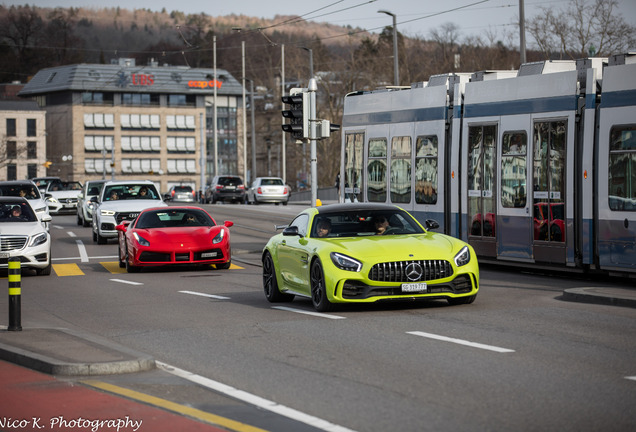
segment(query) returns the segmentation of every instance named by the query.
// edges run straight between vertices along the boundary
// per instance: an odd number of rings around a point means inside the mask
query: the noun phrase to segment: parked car
[[[241,203],[245,201],[245,186],[241,177],[232,175],[224,175],[222,176],[215,176],[206,191],[205,199],[206,203],[214,203],[218,201],[229,201]]]
[[[270,239],[263,250],[263,285],[266,298],[271,302],[289,302],[297,295],[310,298],[316,311],[329,311],[338,303],[370,303],[383,301],[445,299],[452,305],[473,303],[479,290],[479,268],[475,252],[470,245],[456,238],[431,231],[440,225],[434,221],[428,221],[426,229],[406,211],[394,205],[367,204],[338,204],[308,209],[298,214],[283,231]]]
[[[172,186],[164,196],[164,200],[168,201],[181,202],[188,202],[190,203],[197,202],[196,192],[191,186],[187,185],[180,185],[176,186]]]
[[[283,202],[283,205],[287,205],[290,195],[290,190],[289,186],[285,185],[282,179],[277,177],[257,177],[252,183],[247,192],[246,199],[247,204],[274,203],[277,205]]]
[[[105,184],[99,196],[91,198],[92,202],[96,204],[93,213],[92,229],[93,233],[93,241],[99,244],[106,244],[109,238],[116,238],[118,235],[115,227],[125,221],[132,221],[146,208],[166,206],[154,183],[147,180],[137,181],[110,181]]]
[[[46,177],[38,177],[31,179],[36,185],[43,194],[46,191],[48,184],[52,181],[62,180],[58,177],[54,176],[48,176]]]
[[[169,206],[143,210],[133,222],[127,220],[116,226],[119,243],[119,265],[131,273],[139,271],[143,267],[152,267],[174,265],[197,265],[208,266],[215,263],[216,268],[227,269],[231,266],[230,227],[234,224],[229,220],[220,225],[202,208],[190,206],[183,207]]]
[[[21,197],[13,197],[1,196],[0,201],[0,268],[8,268],[8,259],[16,257],[20,259],[21,267],[34,269],[38,275],[49,275],[51,271],[51,239],[49,233],[41,222],[51,222],[51,215],[45,214],[40,222],[28,200]]]
[[[92,223],[93,211],[95,206],[95,202],[91,202],[91,198],[99,196],[103,186],[109,180],[90,180],[85,183],[80,194],[78,195],[77,210],[77,225],[81,225],[88,228]]]
[[[49,208],[49,213],[54,215],[64,213],[75,213],[77,209],[78,196],[81,192],[82,188],[82,184],[77,181],[71,181],[53,180],[48,183],[45,194],[45,200]]]
[[[18,180],[14,181],[4,181],[0,182],[0,196],[15,197],[22,197],[26,198],[33,209],[38,219],[48,231],[49,227],[49,222],[44,220],[45,216],[50,220],[48,207],[38,187],[31,180]]]

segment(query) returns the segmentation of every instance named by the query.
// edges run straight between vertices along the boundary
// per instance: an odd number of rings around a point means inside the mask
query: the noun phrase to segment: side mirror
[[[50,222],[52,221],[52,217],[48,214],[42,215],[41,222]]]
[[[224,224],[224,226],[228,228],[233,226],[235,224],[231,221],[225,221]]]
[[[119,232],[125,233],[126,232],[129,225],[130,225],[131,221],[125,221],[115,227],[116,231],[121,231]]]
[[[427,219],[425,222],[426,228],[428,230],[432,230],[436,229],[440,227],[439,223],[436,221],[431,219]]]
[[[91,196],[90,202],[94,203],[98,203],[99,201],[97,196],[93,196],[92,198]]]
[[[290,226],[286,228],[285,228],[282,233],[285,236],[299,236],[298,226]]]

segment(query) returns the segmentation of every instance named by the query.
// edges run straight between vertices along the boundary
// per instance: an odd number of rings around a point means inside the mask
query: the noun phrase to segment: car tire
[[[135,266],[131,264],[130,263],[129,256],[126,250],[125,261],[125,267],[127,272],[130,273],[137,273],[140,271],[140,267]]]
[[[77,224],[78,226],[82,226],[84,223],[84,222],[80,215],[80,211],[78,211],[77,214]]]
[[[471,296],[463,297],[447,298],[448,303],[453,306],[458,305],[470,304],[474,302],[476,298],[476,294]]]
[[[108,239],[107,238],[100,235],[98,231],[96,235],[97,237],[97,244],[101,245],[106,244]]]
[[[125,268],[126,266],[125,260],[122,260],[122,252],[120,247],[118,245],[118,252],[119,268]]]
[[[93,242],[97,242],[97,234],[94,230],[94,227],[92,233]]]
[[[263,258],[263,286],[265,295],[268,301],[272,303],[283,302],[290,302],[294,299],[294,295],[292,294],[281,293],[278,286],[276,275],[276,271],[271,253],[266,252]]]
[[[216,269],[223,269],[221,270],[229,269],[231,265],[231,261],[227,261],[229,262],[219,264],[215,264]]]
[[[316,259],[312,263],[310,271],[310,275],[311,295],[312,303],[316,311],[321,312],[328,312],[334,310],[334,305],[328,300],[327,296],[324,272],[320,260]]]
[[[90,227],[92,225],[91,222],[86,219],[85,215],[83,215],[82,220],[82,226],[85,227]]]

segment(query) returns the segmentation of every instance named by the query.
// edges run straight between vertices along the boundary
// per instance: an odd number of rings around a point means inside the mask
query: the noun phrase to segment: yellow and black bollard
[[[10,258],[8,262],[8,281],[9,303],[9,322],[8,331],[22,331],[21,322],[21,264],[19,258]]]

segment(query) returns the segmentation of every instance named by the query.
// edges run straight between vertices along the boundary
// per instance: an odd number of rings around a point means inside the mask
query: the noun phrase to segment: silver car
[[[246,194],[246,200],[247,204],[274,203],[277,205],[280,203],[287,205],[290,195],[290,190],[289,186],[285,185],[282,179],[277,177],[257,177],[252,183]]]
[[[104,184],[109,180],[91,180],[86,182],[81,192],[78,196],[77,209],[77,224],[86,227],[92,226],[93,211],[95,207],[95,203],[91,202],[91,198],[99,196]]]
[[[13,181],[0,181],[0,196],[19,197],[25,197],[35,212],[38,219],[48,230],[49,228],[49,221],[51,220],[48,206],[36,184],[29,180],[17,180]],[[49,220],[47,221],[42,220],[45,216]]]

